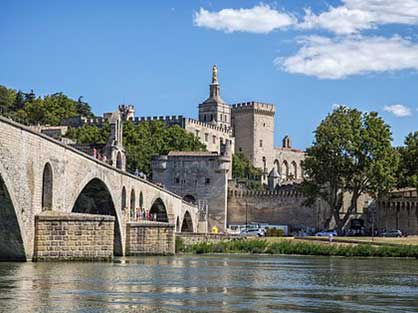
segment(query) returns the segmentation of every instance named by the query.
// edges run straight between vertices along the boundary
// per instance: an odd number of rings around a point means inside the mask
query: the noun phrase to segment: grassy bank
[[[293,240],[283,240],[276,242],[271,242],[267,240],[259,239],[239,239],[241,240],[224,241],[213,243],[201,243],[190,245],[185,245],[181,240],[177,240],[175,249],[179,252],[200,254],[213,253],[229,253],[282,254],[311,255],[329,256],[364,257],[411,257],[418,258],[418,246],[412,245],[386,246],[375,246],[368,244],[359,244],[353,245],[333,243],[329,244],[310,242],[300,242]]]

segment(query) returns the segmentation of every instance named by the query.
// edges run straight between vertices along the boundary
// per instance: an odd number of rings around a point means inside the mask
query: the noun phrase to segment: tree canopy
[[[319,196],[328,203],[331,209],[337,228],[341,229],[345,224],[352,213],[356,211],[359,197],[366,193],[372,196],[377,196],[389,191],[396,182],[396,172],[398,160],[396,151],[391,144],[391,135],[390,128],[375,112],[363,113],[355,109],[340,107],[327,116],[319,125],[315,132],[315,139],[313,145],[307,149],[307,156],[302,165],[306,176],[302,189],[311,204]],[[349,203],[349,208],[342,215],[343,202]]]
[[[400,159],[398,171],[398,187],[413,187],[418,188],[418,131],[407,134],[404,142],[404,146],[398,148]]]
[[[39,124],[46,125],[59,125],[63,119],[80,115],[87,117],[93,117],[90,105],[82,100],[82,96],[77,100],[72,99],[60,92],[38,98],[32,90],[28,93],[7,88],[0,85],[0,114],[10,117],[18,121],[33,125]]]
[[[261,169],[255,168],[248,159],[243,153],[234,153],[232,159],[232,174],[233,178],[238,179],[243,179],[247,181],[247,187],[251,189],[261,189],[262,187],[260,181],[261,173],[262,175]]]
[[[182,128],[176,125],[172,126],[168,126],[161,121],[148,121],[136,125],[130,121],[124,123],[123,142],[127,156],[127,169],[133,173],[136,169],[149,175],[151,174],[151,160],[153,155],[166,154],[171,151],[202,151],[206,148],[194,135],[187,132]],[[88,144],[101,144],[106,143],[110,132],[109,124],[105,124],[104,128],[99,128],[96,126],[90,126],[86,125],[80,128],[74,129],[70,129],[66,135],[68,137],[74,139],[79,143]]]

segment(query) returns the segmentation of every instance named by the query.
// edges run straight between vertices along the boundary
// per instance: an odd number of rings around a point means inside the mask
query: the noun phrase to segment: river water
[[[317,257],[259,256],[188,256],[162,257],[121,258],[110,263],[0,263],[0,312],[78,312],[82,313],[127,312],[318,312],[324,313],[347,312],[418,312],[418,260],[384,259],[365,259]]]

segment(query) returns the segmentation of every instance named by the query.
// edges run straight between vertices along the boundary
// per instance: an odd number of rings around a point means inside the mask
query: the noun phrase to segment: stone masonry
[[[35,236],[34,261],[106,261],[111,260],[113,256],[114,240],[114,230],[115,218],[112,216],[108,216],[88,214],[66,213],[60,213],[49,211],[36,216],[35,219]]]
[[[171,224],[156,222],[131,222],[127,224],[126,247],[126,256],[151,255],[173,255],[175,252],[175,226]]]
[[[177,195],[148,181],[108,164],[49,137],[3,117],[0,117],[0,215],[0,259],[29,260],[33,258],[35,216],[46,210],[67,213],[73,212],[111,215],[115,217],[115,231],[119,249],[118,254],[124,254],[125,232],[125,224],[133,217],[128,214],[138,208],[150,211],[157,203],[164,207],[169,223],[176,224],[177,220],[182,221],[186,213],[190,215],[194,225],[198,225],[198,210],[196,206],[185,202]],[[90,203],[95,210],[75,206],[81,203]],[[104,207],[108,208],[107,212],[98,213]]]

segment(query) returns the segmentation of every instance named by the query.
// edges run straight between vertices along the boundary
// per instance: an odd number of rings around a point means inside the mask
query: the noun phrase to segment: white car
[[[243,229],[240,233],[241,236],[253,236],[264,237],[266,234],[264,229],[260,228],[256,229],[257,228],[253,228],[251,229]]]
[[[316,236],[320,236],[327,237],[331,235],[333,236],[337,236],[338,235],[336,231],[334,230],[325,230],[318,232],[314,235]]]

